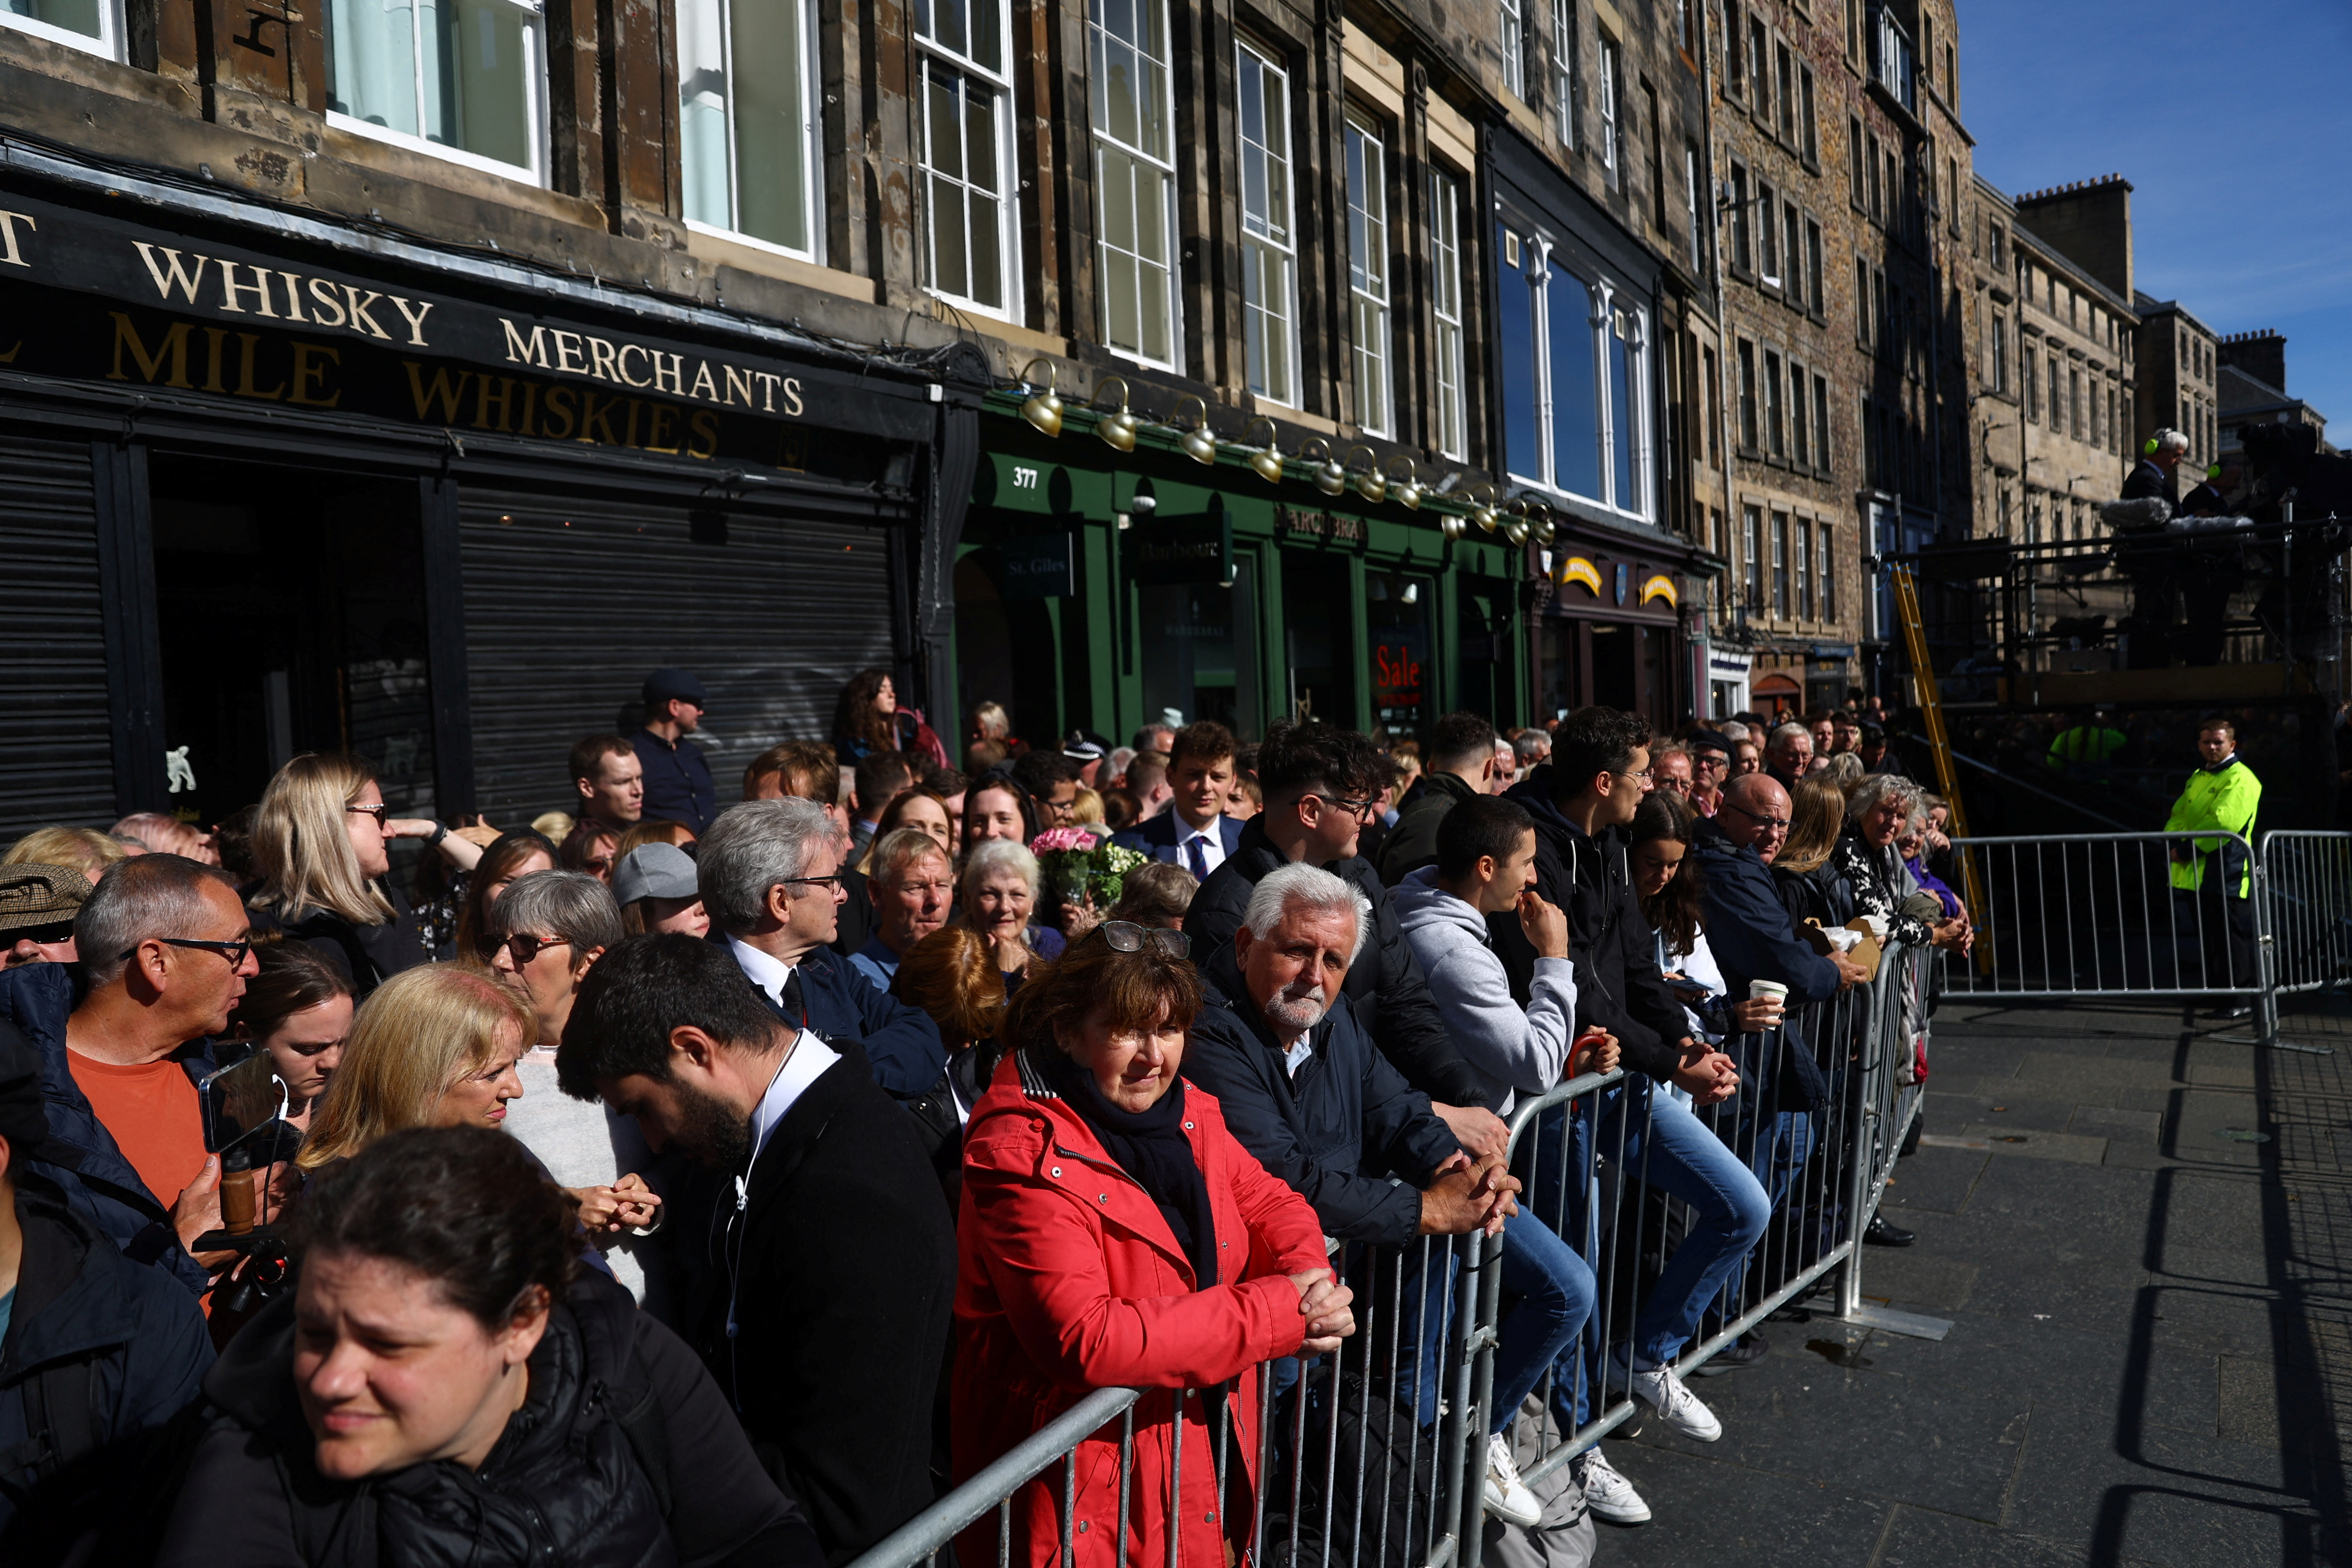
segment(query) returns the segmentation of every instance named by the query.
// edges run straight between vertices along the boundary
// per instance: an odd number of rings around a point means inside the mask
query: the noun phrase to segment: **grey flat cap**
[[[625,905],[647,897],[690,900],[698,897],[698,869],[695,861],[676,846],[659,843],[640,846],[622,859],[614,871],[613,891],[617,901]]]

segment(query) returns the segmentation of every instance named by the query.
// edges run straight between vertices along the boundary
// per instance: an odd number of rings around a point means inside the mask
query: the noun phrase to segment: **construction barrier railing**
[[[1401,1247],[1343,1245],[1333,1260],[1355,1290],[1356,1333],[1330,1355],[1264,1363],[1251,1377],[1207,1389],[1106,1389],[1076,1394],[1069,1409],[852,1563],[851,1568],[912,1568],[953,1561],[958,1568],[1152,1568],[1151,1556],[1177,1568],[1194,1530],[1183,1474],[1209,1466],[1219,1506],[1206,1510],[1230,1563],[1279,1568],[1475,1568],[1500,1525],[1483,1506],[1490,1439],[1514,1440],[1538,1498],[1561,1496],[1558,1471],[1636,1413],[1623,1357],[1679,1340],[1674,1364],[1688,1373],[1782,1307],[1831,1285],[1842,1316],[1923,1332],[1861,1302],[1862,1239],[1917,1107],[1928,953],[1889,945],[1873,982],[1788,1011],[1780,1026],[1722,1043],[1741,1067],[1739,1091],[1717,1104],[1696,1107],[1668,1086],[1621,1071],[1581,1077],[1516,1107],[1509,1127],[1523,1211],[1496,1237],[1426,1237]],[[1080,1513],[1078,1496],[1108,1497],[1115,1481],[1116,1513]],[[1168,1440],[1138,1443],[1157,1426]]]

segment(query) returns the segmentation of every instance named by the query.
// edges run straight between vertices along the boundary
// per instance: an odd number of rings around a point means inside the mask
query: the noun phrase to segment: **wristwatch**
[[[449,829],[446,824],[436,821],[433,832],[425,841],[426,847],[436,847],[448,835]]]

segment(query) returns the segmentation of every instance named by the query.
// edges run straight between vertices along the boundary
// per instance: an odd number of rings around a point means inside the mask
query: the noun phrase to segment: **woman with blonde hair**
[[[60,866],[77,870],[94,887],[109,868],[130,858],[131,850],[110,836],[93,829],[56,826],[37,828],[16,842],[0,859],[0,868],[26,865]]]
[[[309,942],[344,970],[362,1001],[391,976],[433,959],[421,922],[401,889],[388,882],[390,839],[419,837],[458,869],[471,869],[481,858],[481,847],[430,819],[392,819],[377,782],[362,760],[349,755],[305,753],[289,761],[267,786],[254,820],[252,846],[263,885],[248,901],[259,926],[275,926],[289,939]]]
[[[1788,837],[1770,866],[1774,881],[1793,926],[1801,928],[1809,918],[1827,930],[1849,924],[1854,913],[1853,890],[1832,860],[1845,820],[1845,795],[1832,774],[1801,777],[1791,791]]]
[[[320,1101],[297,1162],[307,1172],[351,1157],[390,1132],[422,1126],[502,1127],[508,1102],[523,1093],[515,1063],[539,1036],[535,1016],[526,1003],[488,975],[468,967],[436,965],[409,970],[386,979],[356,1012],[340,1062]]]

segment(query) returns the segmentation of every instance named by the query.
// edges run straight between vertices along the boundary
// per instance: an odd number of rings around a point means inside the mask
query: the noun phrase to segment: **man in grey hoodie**
[[[1577,995],[1565,911],[1543,900],[1535,888],[1536,834],[1531,816],[1518,803],[1490,795],[1461,800],[1440,821],[1435,836],[1436,864],[1411,872],[1391,892],[1399,921],[1458,1049],[1486,1083],[1489,1105],[1507,1119],[1517,1095],[1540,1095],[1566,1079]],[[1503,963],[1491,947],[1486,916],[1514,911],[1536,955],[1528,1005],[1523,1009],[1514,1001]]]

